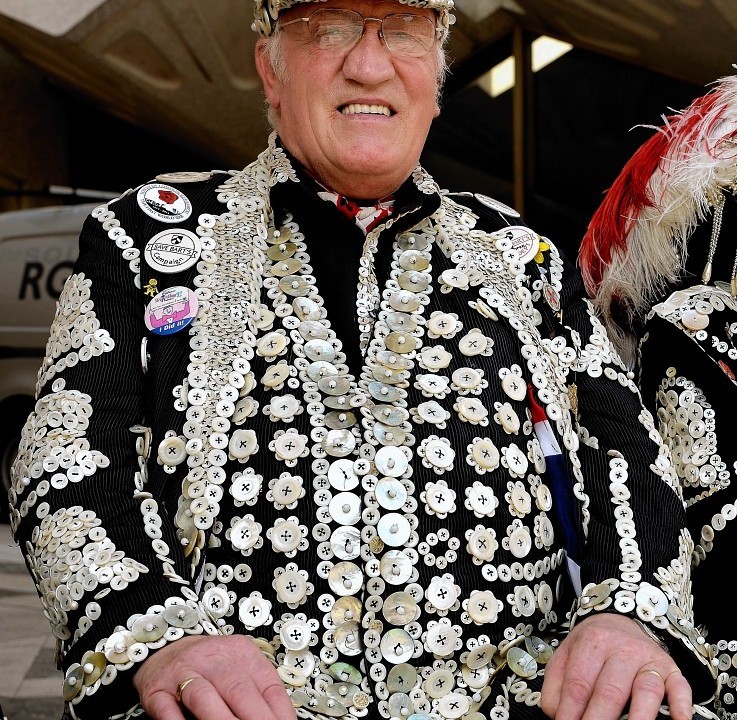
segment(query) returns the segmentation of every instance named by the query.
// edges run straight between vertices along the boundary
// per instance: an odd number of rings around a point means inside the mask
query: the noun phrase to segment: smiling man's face
[[[318,179],[333,190],[355,198],[380,198],[396,190],[417,165],[432,121],[440,112],[437,104],[438,56],[435,48],[421,57],[408,57],[390,53],[379,37],[379,23],[368,21],[362,39],[348,51],[320,49],[310,42],[306,23],[294,23],[280,32],[287,77],[281,79],[273,73],[266,53],[260,51],[263,40],[256,48],[257,65],[270,104],[279,116],[278,133],[285,147]],[[436,20],[434,11],[387,0],[329,0],[325,2],[298,4],[279,16],[282,22],[309,15],[314,9],[335,7],[354,10],[366,17],[382,18],[391,13],[416,13]]]

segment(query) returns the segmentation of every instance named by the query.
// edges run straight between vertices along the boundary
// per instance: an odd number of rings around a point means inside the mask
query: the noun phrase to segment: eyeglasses
[[[308,17],[302,17],[279,24],[279,29],[298,23],[306,23],[310,41],[322,49],[333,51],[347,51],[356,45],[365,32],[365,23],[369,21],[380,23],[379,37],[391,53],[402,56],[421,57],[430,52],[441,35],[441,31],[429,17],[415,14],[391,14],[381,18],[364,17],[354,10],[327,8],[314,10]]]

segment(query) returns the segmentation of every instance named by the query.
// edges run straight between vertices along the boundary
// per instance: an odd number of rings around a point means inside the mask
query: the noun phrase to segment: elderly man
[[[11,493],[13,526],[58,641],[67,712],[72,718],[128,718],[144,712],[157,720],[281,720],[296,717],[431,720],[525,718],[654,718],[662,703],[677,720],[691,717],[693,701],[711,697],[714,673],[702,638],[691,622],[688,566],[692,545],[670,459],[628,375],[582,297],[582,282],[552,244],[522,224],[516,211],[482,195],[443,193],[417,162],[436,114],[452,0],[256,1],[257,62],[275,131],[262,155],[244,171],[162,175],[93,212],[81,234],[79,260],[59,303],[39,381],[37,405],[24,430]]]

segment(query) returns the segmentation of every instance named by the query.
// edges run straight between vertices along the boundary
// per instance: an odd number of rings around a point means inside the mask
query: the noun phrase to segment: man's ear
[[[273,109],[278,110],[280,101],[280,93],[281,83],[272,66],[269,54],[266,48],[267,40],[261,37],[257,42],[255,48],[255,64],[263,86],[265,95],[269,104]]]

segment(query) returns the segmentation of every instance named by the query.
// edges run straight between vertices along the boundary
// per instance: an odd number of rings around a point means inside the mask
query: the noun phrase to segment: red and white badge
[[[200,256],[202,247],[201,240],[195,233],[182,229],[170,229],[158,233],[147,242],[144,251],[144,256],[147,263],[151,268],[164,273],[174,273],[184,271],[196,263]]]
[[[169,223],[182,222],[191,216],[192,209],[191,204],[187,197],[174,187],[160,183],[151,183],[139,188],[137,195],[137,201],[140,208],[148,215],[158,220]]]

